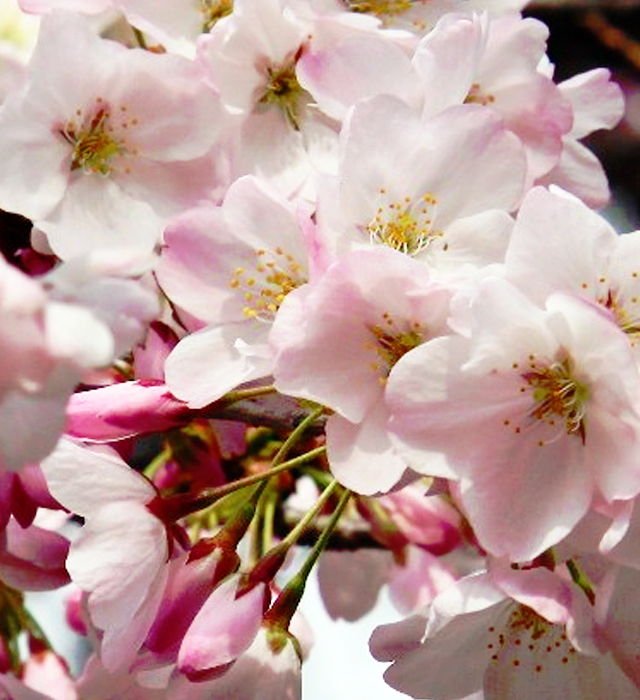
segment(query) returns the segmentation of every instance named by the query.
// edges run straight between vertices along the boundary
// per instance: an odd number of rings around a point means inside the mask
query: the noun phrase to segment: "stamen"
[[[597,298],[597,302],[610,311],[616,323],[629,337],[629,340],[633,346],[640,340],[640,314],[638,314],[637,307],[638,297],[631,297],[625,304],[625,299],[619,291],[610,287],[606,292]]]
[[[305,105],[310,102],[310,94],[304,90],[298,81],[296,73],[296,64],[302,49],[294,56],[279,65],[269,65],[264,69],[266,74],[266,83],[264,91],[258,99],[258,105],[272,105],[281,110],[295,131],[300,129],[300,117]]]
[[[531,369],[520,375],[532,390],[532,397],[536,404],[530,415],[537,420],[544,421],[550,425],[554,425],[554,417],[564,418],[566,434],[578,434],[584,445],[586,436],[585,427],[586,405],[589,399],[589,390],[587,386],[575,378],[572,359],[568,356],[549,365],[539,364],[533,358],[530,363]]]
[[[116,135],[116,131],[121,132],[126,130],[130,124],[136,124],[137,120],[128,120],[126,106],[122,106],[115,117],[110,106],[100,98],[96,98],[94,109],[85,113],[80,109],[76,110],[75,115],[64,126],[57,128],[57,133],[74,148],[70,167],[70,171],[82,170],[87,173],[98,173],[105,176],[110,175],[113,171],[113,162],[116,156],[128,154],[132,152],[127,148],[125,140]]]
[[[372,243],[383,244],[408,255],[415,256],[430,245],[435,240],[443,236],[444,232],[432,229],[433,210],[437,205],[437,200],[431,193],[426,193],[416,202],[412,203],[411,199],[407,197],[399,202],[393,202],[383,206],[379,206],[375,216],[366,228]],[[384,195],[385,191],[381,189],[380,193]]]
[[[268,322],[272,322],[277,311],[289,292],[307,282],[305,271],[302,265],[290,254],[279,248],[274,251],[256,250],[255,254],[257,259],[254,266],[239,267],[234,270],[229,281],[229,286],[241,294],[245,303],[243,312],[246,317]]]
[[[382,323],[368,327],[373,336],[373,341],[370,346],[380,360],[372,363],[371,367],[375,373],[380,374],[380,381],[384,384],[393,366],[408,352],[422,343],[428,330],[421,324],[417,322],[403,322],[399,324],[392,318],[390,314],[385,312],[382,317]]]
[[[480,84],[474,83],[471,87],[467,96],[464,100],[465,104],[479,104],[485,106],[493,104],[495,101],[495,96],[491,94],[482,92]]]
[[[547,621],[531,609],[523,605],[517,605],[511,611],[505,624],[488,627],[489,639],[487,650],[490,654],[490,663],[501,668],[509,667],[520,669],[526,674],[532,669],[537,673],[551,673],[554,667],[565,666],[576,658],[576,653],[568,639],[564,627]]]
[[[233,0],[200,0],[200,12],[202,16],[202,33],[208,33],[218,21],[224,17],[230,15],[233,11]]]
[[[416,4],[415,0],[345,0],[348,9],[353,12],[373,15],[382,20],[402,14]]]

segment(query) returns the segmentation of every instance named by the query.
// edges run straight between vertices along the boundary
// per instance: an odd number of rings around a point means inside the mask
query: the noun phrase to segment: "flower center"
[[[587,386],[576,379],[571,358],[567,357],[550,365],[538,365],[535,360],[531,355],[530,369],[522,373],[522,377],[531,389],[535,406],[531,412],[531,416],[554,426],[555,418],[560,418],[564,420],[567,434],[578,434],[584,445],[585,439],[585,425],[586,405],[589,399],[589,390]]]
[[[243,294],[245,305],[242,311],[247,318],[254,318],[264,321],[272,322],[278,309],[289,292],[306,283],[307,279],[304,268],[291,254],[285,252],[279,247],[274,251],[259,250],[255,251],[257,261],[253,268],[248,270],[242,266],[233,271],[229,286]]]
[[[609,288],[604,296],[598,297],[597,302],[610,311],[616,324],[629,336],[629,340],[632,345],[636,344],[640,338],[640,317],[635,308],[638,304],[638,297],[631,295],[626,304],[623,297],[617,290]]]
[[[464,100],[465,104],[479,104],[485,106],[493,104],[495,101],[495,96],[491,94],[485,94],[478,83],[474,83],[471,87],[467,96]]]
[[[415,4],[415,0],[345,0],[347,6],[350,11],[357,13],[371,14],[383,20],[390,17],[394,17],[407,11]]]
[[[519,604],[512,609],[504,627],[489,627],[490,640],[486,648],[491,652],[490,661],[491,665],[506,670],[509,666],[511,670],[518,668],[525,672],[533,669],[537,673],[549,672],[552,666],[566,666],[578,655],[569,641],[563,627],[547,621],[530,608]]]
[[[370,346],[378,357],[372,364],[371,369],[380,375],[380,381],[384,384],[393,366],[408,352],[421,344],[426,334],[426,330],[419,322],[404,322],[400,327],[389,313],[384,312],[381,323],[370,326],[369,329],[373,337],[373,341]]]
[[[258,104],[266,106],[272,105],[281,110],[288,121],[295,130],[300,130],[300,116],[305,106],[309,101],[309,95],[299,83],[296,74],[296,63],[302,51],[301,47],[295,56],[278,65],[267,65],[264,70],[266,74],[266,83],[263,92],[258,100]]]
[[[86,173],[97,173],[106,176],[113,172],[113,161],[116,156],[133,153],[127,146],[125,140],[116,136],[116,131],[120,132],[137,123],[136,119],[127,120],[126,116],[126,107],[121,107],[115,129],[112,108],[100,98],[96,98],[94,107],[86,112],[81,109],[76,110],[74,117],[68,120],[64,126],[59,128],[58,132],[73,148],[70,171],[82,170]]]
[[[411,198],[405,197],[402,201],[394,202],[378,207],[376,214],[366,228],[369,234],[372,243],[383,244],[408,255],[415,256],[430,245],[434,240],[442,237],[444,232],[432,229],[433,209],[437,204],[436,198],[431,193],[425,193],[418,201],[412,204]],[[380,193],[384,196],[385,190],[381,189]]]
[[[202,18],[202,33],[208,33],[220,19],[231,14],[233,10],[233,0],[200,0],[199,7]]]

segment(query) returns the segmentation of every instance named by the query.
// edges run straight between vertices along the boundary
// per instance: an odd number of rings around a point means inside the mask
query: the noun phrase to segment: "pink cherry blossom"
[[[388,490],[400,479],[406,467],[405,462],[395,454],[384,428],[388,415],[383,400],[386,379],[391,369],[403,354],[428,339],[447,332],[446,319],[450,294],[446,288],[431,282],[423,264],[386,247],[351,252],[340,259],[319,279],[289,294],[276,318],[270,338],[276,354],[274,370],[275,384],[281,392],[317,401],[331,408],[337,413],[329,418],[326,429],[328,454],[333,473],[344,485],[366,494]],[[342,348],[339,353],[327,353],[330,347]]]
[[[366,245],[385,245],[428,262],[436,272],[455,272],[466,266],[482,266],[502,259],[512,221],[508,213],[516,208],[524,192],[525,156],[518,139],[506,130],[497,114],[478,106],[466,105],[447,110],[425,123],[404,103],[386,95],[358,102],[345,123],[342,134],[341,162],[337,178],[320,191],[318,222],[321,233],[338,253]]]
[[[604,206],[609,198],[609,189],[606,176],[598,158],[578,141],[591,133],[600,129],[611,129],[619,122],[624,113],[624,97],[620,86],[610,80],[610,71],[604,69],[595,69],[575,76],[559,84],[559,89],[572,105],[574,117],[572,129],[563,138],[563,148],[559,162],[554,169],[543,177],[540,184],[556,184],[577,196],[588,205],[595,208]]]
[[[110,671],[128,666],[147,634],[160,604],[168,571],[165,565],[169,555],[169,545],[165,525],[145,507],[156,497],[155,489],[146,479],[131,469],[112,451],[105,448],[90,449],[64,438],[55,450],[42,464],[49,488],[58,500],[70,510],[84,517],[85,523],[80,537],[74,541],[66,564],[73,582],[89,594],[88,607],[93,623],[104,632],[101,647],[101,659]]]
[[[3,360],[0,372],[0,468],[18,472],[27,462],[40,460],[52,450],[63,428],[65,403],[77,382],[84,367],[101,366],[110,362],[113,354],[113,338],[107,327],[95,319],[89,311],[77,305],[50,301],[40,285],[0,259],[0,319],[2,323],[0,338]]]
[[[586,656],[570,631],[577,615],[589,615],[582,604],[577,606],[585,612],[572,611],[574,600],[583,593],[547,570],[540,568],[496,577],[482,573],[463,579],[438,595],[422,620],[416,617],[375,631],[371,641],[372,651],[378,660],[395,661],[385,674],[385,678],[392,686],[414,697],[435,700],[453,700],[483,690],[485,699],[495,700],[513,695],[519,698],[547,697],[553,699],[610,697],[619,699],[640,697],[638,692],[610,656]],[[456,659],[464,660],[464,668],[452,661]]]
[[[185,59],[136,50],[97,37],[78,17],[56,12],[44,19],[39,41],[30,64],[27,88],[10,96],[2,106],[0,152],[5,167],[0,178],[0,207],[30,217],[45,234],[55,252],[63,259],[101,247],[128,247],[148,252],[157,244],[168,217],[203,198],[214,185],[213,164],[207,156],[220,132],[224,120],[223,111],[214,93],[205,86],[196,67]],[[68,73],[58,69],[60,61],[79,69]]]
[[[566,536],[586,513],[595,494],[609,500],[634,498],[640,489],[640,475],[635,458],[639,433],[639,376],[624,334],[598,310],[574,297],[556,294],[547,298],[545,311],[535,306],[515,288],[496,278],[483,282],[472,309],[474,326],[470,338],[452,336],[435,339],[406,354],[392,370],[386,391],[392,417],[390,427],[401,453],[416,471],[460,479],[460,498],[482,546],[495,554],[518,560],[533,558]]]
[[[557,291],[568,292],[578,295],[598,306],[625,334],[636,355],[639,351],[638,338],[640,331],[640,272],[636,264],[640,250],[640,231],[619,236],[606,219],[592,211],[578,200],[537,187],[528,193],[520,208],[505,257],[506,278],[526,291],[538,304],[543,304],[546,297]]]
[[[160,285],[173,302],[207,325],[182,339],[168,357],[165,366],[167,385],[175,395],[193,407],[201,407],[217,399],[241,383],[267,376],[272,372],[273,354],[268,345],[268,334],[279,307],[289,292],[307,281],[314,262],[310,257],[314,254],[308,241],[313,228],[306,211],[297,209],[255,177],[245,177],[237,180],[230,188],[221,207],[202,207],[188,212],[175,220],[166,232],[166,243],[157,272]]]
[[[424,38],[414,55],[414,63],[425,91],[423,114],[428,117],[448,106],[464,102],[480,104],[500,114],[508,128],[519,137],[526,149],[528,166],[528,183],[547,173],[559,162],[563,138],[571,128],[573,118],[571,104],[549,76],[537,69],[545,54],[548,29],[541,21],[512,15],[484,22],[477,16],[446,15],[431,33]]]
[[[239,594],[238,588],[240,581],[240,575],[232,575],[220,584],[211,594],[194,618],[184,636],[178,653],[177,666],[187,677],[197,678],[206,672],[233,662],[251,646],[260,628],[265,604],[265,584],[261,582],[247,592]]]

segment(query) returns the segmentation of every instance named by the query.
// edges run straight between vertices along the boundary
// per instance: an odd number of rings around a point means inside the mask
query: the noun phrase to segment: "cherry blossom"
[[[431,283],[423,265],[385,246],[364,251],[355,251],[341,258],[319,279],[288,294],[275,321],[270,339],[276,354],[273,372],[276,385],[281,392],[313,400],[328,406],[336,412],[327,422],[327,448],[332,471],[343,484],[365,494],[388,490],[400,479],[406,467],[406,463],[395,454],[384,427],[388,416],[383,400],[386,379],[395,364],[406,352],[433,337],[447,332],[446,319],[450,294],[445,287]],[[326,347],[341,347],[340,354],[327,354]]]
[[[132,657],[146,637],[160,604],[167,573],[166,562],[169,555],[169,544],[165,525],[146,507],[156,496],[155,489],[148,481],[128,467],[112,450],[87,448],[65,438],[42,464],[50,490],[63,505],[86,519],[81,535],[72,545],[67,563],[72,580],[81,588],[89,593],[88,606],[93,623],[104,632],[101,647],[101,658],[107,668],[113,670],[131,663]]]
[[[582,653],[579,644],[570,632],[575,620],[572,601],[581,591],[572,589],[553,573],[541,568],[528,571],[515,572],[503,579],[482,573],[463,579],[437,596],[426,615],[377,630],[371,640],[372,649],[378,660],[395,661],[384,676],[392,686],[416,698],[439,700],[464,698],[482,689],[486,699],[497,699],[514,693],[523,698],[544,696],[549,698],[590,697],[636,698],[640,693],[610,657]],[[464,659],[464,674],[457,663],[451,659]]]
[[[272,372],[273,354],[268,345],[270,327],[288,293],[308,280],[310,268],[318,264],[309,258],[313,256],[312,225],[304,210],[297,210],[272,189],[253,177],[239,178],[230,188],[221,207],[203,207],[188,212],[175,220],[166,232],[166,243],[157,273],[160,284],[166,293],[176,304],[207,325],[182,339],[166,360],[165,367],[167,384],[174,394],[194,407],[200,407],[215,400],[241,383],[267,376]]]
[[[98,38],[82,21],[68,14],[53,14],[44,19],[39,41],[29,67],[29,78],[26,88],[7,97],[0,115],[1,131],[0,152],[7,167],[0,181],[0,207],[30,217],[46,235],[56,254],[66,258],[103,247],[130,247],[149,252],[159,240],[167,218],[204,197],[215,186],[213,164],[207,156],[224,123],[223,111],[214,93],[205,87],[195,66],[177,57],[127,49],[119,44]],[[55,70],[60,60],[79,67],[81,72],[67,73]]]
[[[509,212],[516,208],[524,192],[525,157],[518,139],[506,131],[499,117],[481,107],[469,105],[448,109],[425,123],[405,104],[390,97],[381,96],[361,101],[352,111],[343,128],[340,170],[336,180],[321,190],[318,217],[321,232],[339,252],[366,245],[385,245],[425,261],[436,271],[456,271],[466,265],[481,266],[502,260],[512,222]]]
[[[390,427],[411,467],[421,472],[460,479],[461,499],[481,544],[496,555],[506,555],[516,560],[531,559],[567,535],[588,510],[594,494],[600,494],[607,500],[634,498],[640,488],[640,477],[634,457],[638,438],[638,375],[625,335],[600,312],[575,298],[559,294],[549,296],[543,311],[501,279],[484,280],[473,307],[475,327],[470,338],[448,336],[431,341],[405,355],[392,370],[386,391],[392,417]],[[460,440],[460,430],[474,433],[475,440]],[[537,498],[537,508],[530,509],[530,498]],[[517,520],[518,529],[507,526]]]

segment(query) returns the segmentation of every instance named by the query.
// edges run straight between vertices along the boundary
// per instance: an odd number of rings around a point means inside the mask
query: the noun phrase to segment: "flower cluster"
[[[0,696],[19,700],[300,699],[301,664],[310,650],[310,636],[298,606],[315,563],[328,612],[352,620],[367,610],[384,584],[406,620],[376,629],[370,645],[391,686],[413,697],[434,700],[528,698],[640,698],[640,614],[634,605],[640,572],[635,503],[640,494],[640,231],[620,236],[596,210],[610,198],[604,169],[580,139],[621,120],[624,98],[606,69],[595,69],[558,84],[546,52],[547,26],[521,14],[526,0],[19,0],[23,12],[42,16],[31,56],[0,64],[0,215],[26,229],[22,238],[0,231],[0,350]],[[70,581],[69,623],[88,638],[92,656],[73,678],[24,604],[23,591],[56,589]],[[336,560],[350,560],[352,575],[337,575]]]

